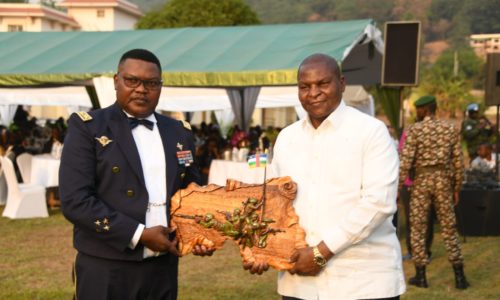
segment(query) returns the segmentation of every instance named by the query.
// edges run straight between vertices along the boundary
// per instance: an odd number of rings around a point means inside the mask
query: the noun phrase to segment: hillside
[[[386,21],[413,20],[420,20],[422,24],[422,34],[427,42],[445,40],[455,45],[463,45],[467,43],[465,37],[472,33],[491,33],[500,32],[500,0],[423,0],[419,1],[401,0],[304,0],[243,0],[255,11],[262,24],[291,23],[311,22],[373,18],[381,28]],[[142,11],[147,12],[160,9],[170,0],[129,0],[132,2],[138,4]]]

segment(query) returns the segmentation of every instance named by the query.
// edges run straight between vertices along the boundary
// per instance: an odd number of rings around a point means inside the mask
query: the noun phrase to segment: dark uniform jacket
[[[144,247],[139,243],[133,251],[128,247],[139,223],[145,224],[145,218],[148,202],[148,194],[138,151],[126,116],[119,105],[115,104],[107,108],[93,111],[88,114],[84,113],[73,114],[68,121],[69,128],[64,145],[59,176],[62,210],[65,217],[74,224],[74,246],[79,252],[98,257],[119,260],[142,260]],[[180,122],[155,113],[157,124],[163,143],[166,164],[167,192],[167,214],[171,196],[180,188],[184,188],[190,181],[199,183],[200,177],[196,163],[189,166],[180,165],[176,155],[179,150],[178,144],[183,146],[183,150],[190,150],[194,156],[195,151],[192,133]]]

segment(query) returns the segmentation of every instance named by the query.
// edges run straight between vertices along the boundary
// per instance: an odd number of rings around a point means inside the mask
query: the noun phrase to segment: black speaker
[[[456,214],[459,232],[463,235],[474,236],[500,236],[500,200],[500,189],[483,190],[465,189],[460,192],[460,201],[456,209]]]
[[[456,215],[458,231],[463,235],[472,236],[480,236],[484,235],[484,224],[486,217],[487,200],[484,191],[476,190],[462,190],[460,194],[460,200],[458,205],[456,208]]]
[[[485,89],[485,103],[487,106],[500,105],[500,53],[489,53],[487,56],[486,72]]]
[[[418,71],[420,48],[421,23],[418,21],[404,21],[400,22],[389,22],[385,23],[385,49],[383,58],[382,73],[382,85],[387,86],[414,86],[418,84]]]

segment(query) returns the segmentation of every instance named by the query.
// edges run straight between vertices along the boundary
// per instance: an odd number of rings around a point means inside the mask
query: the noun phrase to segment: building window
[[[8,25],[8,31],[11,32],[16,32],[23,31],[23,26],[21,25]]]
[[[105,16],[105,10],[101,9],[97,10],[97,17],[100,18],[104,18]]]

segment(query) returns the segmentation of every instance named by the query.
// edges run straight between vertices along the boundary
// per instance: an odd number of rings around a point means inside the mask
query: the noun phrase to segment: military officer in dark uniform
[[[189,124],[174,120],[154,112],[158,102],[162,86],[160,62],[154,54],[146,50],[136,49],[127,52],[121,57],[114,80],[117,102],[109,107],[88,113],[80,112],[71,116],[61,161],[60,174],[60,190],[63,214],[74,226],[74,246],[78,252],[74,267],[77,299],[177,299],[178,250],[174,232],[169,226],[169,200],[176,191],[192,182],[200,182],[199,172],[192,158],[195,152],[193,139]],[[211,254],[211,250],[198,245],[193,252],[200,255]]]
[[[457,289],[466,289],[469,285],[465,277],[463,269],[463,263],[456,225],[456,219],[453,207],[458,203],[458,197],[463,177],[463,160],[460,143],[460,133],[453,125],[434,118],[437,107],[435,96],[423,96],[414,103],[417,109],[417,121],[408,131],[406,141],[401,153],[400,164],[399,188],[401,189],[404,180],[411,168],[415,168],[415,177],[411,191],[410,206],[410,215],[412,258],[416,268],[416,277],[410,278],[409,283],[418,287],[428,287],[425,270],[429,260],[425,245],[425,241],[430,207],[434,206],[441,227],[441,231],[448,254],[448,259],[452,264],[455,275],[455,284]]]

